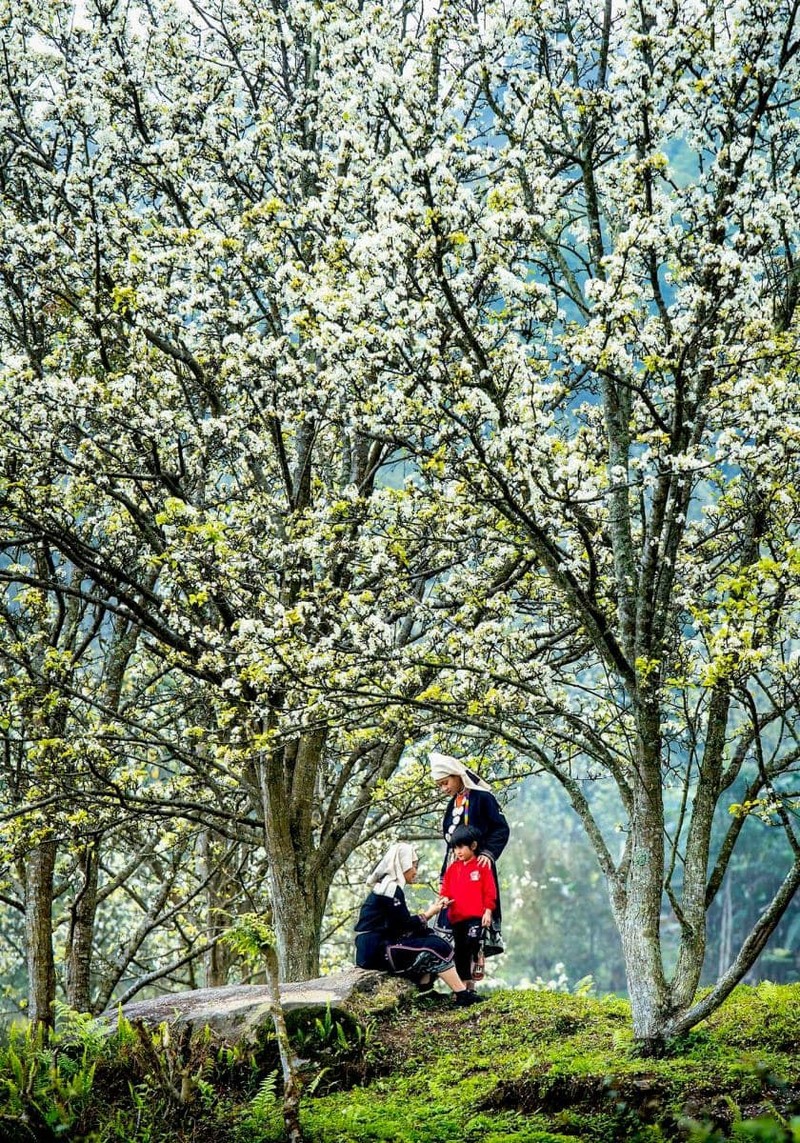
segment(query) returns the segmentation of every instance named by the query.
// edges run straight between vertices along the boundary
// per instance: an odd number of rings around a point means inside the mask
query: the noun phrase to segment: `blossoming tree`
[[[800,883],[800,842],[793,824],[796,767],[797,483],[797,6],[790,0],[716,6],[476,0],[472,3],[189,3],[180,6],[89,3],[77,22],[68,3],[43,17],[26,2],[2,8],[9,46],[3,107],[5,509],[105,591],[173,669],[203,685],[210,715],[196,728],[212,771],[246,790],[263,826],[284,973],[311,974],[328,885],[364,831],[375,797],[424,719],[476,728],[552,771],[579,812],[606,878],[625,956],[636,1038],[652,1051],[705,1016],[749,969]],[[765,820],[786,833],[785,881],[709,995],[696,1002],[708,907],[721,887],[738,836]],[[603,836],[583,779],[604,776],[618,791],[621,834]],[[676,964],[666,965],[661,930],[668,910],[681,932]],[[745,783],[732,816],[733,785]]]
[[[800,838],[797,831],[798,527],[797,251],[800,185],[797,172],[800,31],[795,3],[735,4],[722,10],[701,5],[508,3],[430,9],[413,56],[392,72],[389,39],[352,48],[353,105],[383,104],[391,118],[393,147],[366,167],[376,191],[376,237],[355,245],[360,272],[381,279],[386,362],[397,376],[397,394],[384,432],[416,450],[432,497],[465,511],[481,541],[482,559],[450,576],[446,590],[460,620],[436,654],[450,681],[438,706],[533,756],[561,782],[595,847],[622,939],[636,1036],[651,1051],[711,1012],[752,965],[800,883]],[[741,830],[770,826],[785,832],[785,879],[709,994],[695,999],[704,956],[707,910],[720,889]],[[582,779],[601,776],[617,785],[621,834],[603,836]],[[680,931],[675,964],[665,962],[662,927],[669,921]],[[495,591],[483,587],[493,566]]]
[[[339,334],[367,322],[381,283],[363,281],[341,296],[322,268],[371,217],[370,188],[353,182],[336,133],[340,125],[338,45],[361,20],[345,12],[327,24],[313,6],[98,4],[2,4],[6,64],[2,105],[3,230],[2,235],[2,509],[12,534],[0,575],[13,591],[39,591],[50,601],[77,594],[97,607],[96,648],[115,617],[163,667],[152,691],[166,697],[177,678],[195,693],[193,718],[182,713],[172,729],[188,769],[162,790],[161,805],[180,816],[190,801],[204,823],[234,809],[248,838],[255,822],[262,831],[283,974],[299,980],[317,972],[321,923],[331,879],[357,845],[379,790],[372,831],[419,802],[419,790],[384,793],[417,720],[412,709],[355,694],[349,680],[370,677],[375,687],[410,699],[431,680],[405,653],[422,634],[415,607],[440,572],[433,507],[396,477],[402,453],[369,429],[383,389],[369,348]],[[36,558],[39,544],[53,555],[44,569]],[[373,116],[378,143],[387,128]]]

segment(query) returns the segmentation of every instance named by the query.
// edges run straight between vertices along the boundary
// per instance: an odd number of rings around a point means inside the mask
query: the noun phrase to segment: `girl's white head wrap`
[[[431,752],[429,756],[432,776],[435,782],[450,776],[460,776],[466,789],[478,789],[491,792],[491,786],[475,772],[469,769],[460,761],[454,757],[436,752]]]
[[[397,887],[403,887],[405,883],[404,873],[414,865],[416,865],[418,860],[416,851],[411,844],[403,842],[395,842],[388,849],[384,855],[368,876],[367,885],[375,894],[393,897]]]

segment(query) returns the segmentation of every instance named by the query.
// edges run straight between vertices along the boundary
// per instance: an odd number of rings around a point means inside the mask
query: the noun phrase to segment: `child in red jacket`
[[[456,970],[468,988],[474,987],[473,964],[479,949],[481,930],[490,924],[497,899],[495,883],[491,866],[480,866],[475,855],[478,845],[478,837],[469,826],[459,826],[453,832],[450,841],[456,859],[447,867],[442,880],[441,895],[448,900],[448,916],[453,932]]]

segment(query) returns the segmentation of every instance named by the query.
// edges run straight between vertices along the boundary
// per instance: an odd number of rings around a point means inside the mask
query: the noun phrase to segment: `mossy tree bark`
[[[66,943],[66,964],[65,981],[66,1003],[77,1012],[88,1012],[92,1011],[91,970],[93,949],[94,927],[98,901],[99,845],[96,839],[86,843],[77,854],[74,878],[76,889],[69,907],[68,933]]]
[[[54,1023],[54,1004],[56,988],[56,979],[53,946],[52,916],[54,896],[54,875],[57,847],[54,840],[43,840],[31,850],[24,860],[26,951],[28,978],[28,1001],[27,1014],[32,1023],[52,1027]]]

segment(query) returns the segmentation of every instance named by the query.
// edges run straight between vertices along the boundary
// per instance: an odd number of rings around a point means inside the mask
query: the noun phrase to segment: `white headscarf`
[[[429,757],[432,776],[435,782],[450,776],[460,776],[466,789],[478,789],[491,792],[491,786],[476,773],[470,770],[460,761],[454,757],[436,752],[430,752]]]
[[[376,894],[392,897],[398,887],[402,888],[405,884],[404,873],[418,862],[417,853],[411,844],[403,842],[397,842],[392,844],[367,878],[367,885]]]

